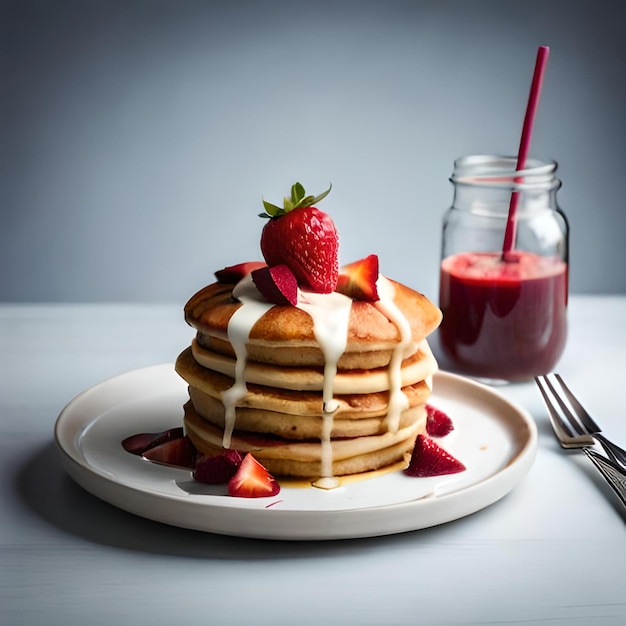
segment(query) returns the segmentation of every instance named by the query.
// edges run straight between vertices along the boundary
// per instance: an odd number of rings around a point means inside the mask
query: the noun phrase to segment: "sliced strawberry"
[[[418,435],[416,441],[409,466],[404,471],[406,475],[417,477],[426,477],[452,474],[464,471],[466,466],[442,448],[426,435]]]
[[[271,267],[265,266],[252,272],[251,276],[260,293],[268,300],[278,305],[286,305],[296,306],[297,302],[297,291],[298,287],[296,278],[287,265],[279,265]]]
[[[340,269],[336,289],[338,292],[357,300],[372,302],[379,300],[376,282],[379,277],[379,263],[377,255],[372,254],[367,257],[344,266]]]
[[[171,440],[153,447],[143,452],[142,457],[152,462],[164,465],[187,469],[193,469],[197,453],[195,448],[187,436],[185,436]]]
[[[268,266],[287,265],[296,277],[299,286],[320,293],[329,293],[335,290],[338,276],[338,237],[335,225],[331,217],[312,205],[327,196],[331,188],[319,196],[306,196],[303,186],[297,182],[292,188],[290,197],[284,199],[284,209],[264,201],[266,213],[260,215],[269,219],[263,229],[261,239],[261,250]]]
[[[229,449],[218,455],[213,456],[199,455],[196,461],[193,477],[197,481],[210,484],[226,484],[235,475],[242,461],[242,456],[238,451]]]
[[[156,433],[140,433],[127,437],[122,441],[122,445],[127,452],[140,456],[145,452],[153,448],[170,441],[184,437],[183,427],[177,427]]]
[[[259,261],[249,261],[230,266],[229,266],[215,272],[215,276],[220,283],[227,284],[236,284],[253,271],[266,266],[265,262]]]
[[[228,491],[231,496],[253,498],[274,496],[279,493],[280,487],[278,483],[262,464],[257,461],[249,452],[243,459],[236,473],[228,482]]]
[[[426,428],[427,434],[431,437],[436,437],[440,438],[449,434],[454,428],[453,422],[449,416],[442,411],[427,403],[426,407],[427,417]]]

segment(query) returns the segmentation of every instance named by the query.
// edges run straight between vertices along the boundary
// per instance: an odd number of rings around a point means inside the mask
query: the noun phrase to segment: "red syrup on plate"
[[[506,262],[502,262],[500,253],[464,253],[451,256],[442,261],[440,277],[440,304],[443,314],[443,320],[439,332],[442,348],[455,367],[462,372],[480,378],[514,381],[525,380],[552,370],[564,349],[567,332],[566,316],[568,285],[567,264],[559,259],[542,257],[531,253],[513,251]]]

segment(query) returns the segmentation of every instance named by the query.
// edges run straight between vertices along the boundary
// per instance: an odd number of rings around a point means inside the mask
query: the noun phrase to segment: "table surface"
[[[581,453],[562,451],[552,435],[542,400],[532,383],[504,386],[498,391],[527,409],[536,421],[539,433],[537,458],[527,477],[503,499],[471,516],[433,528],[385,537],[321,542],[280,542],[221,536],[167,526],[116,509],[81,489],[62,470],[53,440],[53,424],[64,405],[80,391],[119,373],[174,360],[194,334],[183,322],[180,307],[166,305],[0,305],[0,624],[182,624],[196,618],[207,624],[516,624],[626,624],[626,512]],[[626,419],[623,357],[626,349],[626,297],[573,296],[569,308],[570,336],[559,370],[611,437],[626,443]]]

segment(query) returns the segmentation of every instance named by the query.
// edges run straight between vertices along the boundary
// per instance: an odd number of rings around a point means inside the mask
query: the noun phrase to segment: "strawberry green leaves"
[[[258,215],[263,218],[276,218],[282,216],[291,211],[297,208],[310,207],[324,199],[330,192],[332,188],[332,183],[328,189],[318,196],[306,195],[305,189],[301,183],[297,182],[291,187],[291,192],[289,197],[284,197],[283,202],[283,207],[280,207],[264,200],[262,201],[266,212]]]

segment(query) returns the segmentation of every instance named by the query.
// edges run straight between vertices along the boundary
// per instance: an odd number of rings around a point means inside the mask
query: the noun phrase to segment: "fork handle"
[[[606,438],[601,433],[595,433],[593,436],[602,446],[607,454],[616,464],[621,466],[624,469],[626,469],[626,451]]]
[[[614,463],[610,460],[605,458],[593,450],[585,447],[582,450],[605,479],[625,507],[626,505],[626,473]]]

